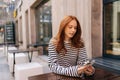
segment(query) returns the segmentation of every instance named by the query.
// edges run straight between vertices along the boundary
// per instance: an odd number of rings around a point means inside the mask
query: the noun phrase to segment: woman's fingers
[[[88,66],[85,70],[84,72],[86,73],[84,74],[91,75],[95,72],[95,70],[92,66]]]
[[[82,66],[78,68],[78,72],[79,74],[84,73],[89,76],[90,75],[92,75],[95,71],[94,67],[90,65],[84,65],[86,66]]]
[[[92,72],[86,71],[85,70],[85,74],[88,76],[92,75]]]

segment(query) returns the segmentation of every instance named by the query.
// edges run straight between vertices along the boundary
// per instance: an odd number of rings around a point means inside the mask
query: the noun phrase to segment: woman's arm
[[[83,66],[85,63],[85,62],[89,60],[87,54],[85,47],[82,47],[84,48],[80,48],[78,51],[78,54],[77,65]]]
[[[53,43],[49,43],[49,48],[48,46],[49,54],[49,66],[51,70],[55,73],[68,76],[75,76],[73,77],[77,76],[78,78],[79,75],[77,69],[78,71],[78,66],[72,66],[68,67],[60,66],[58,63],[58,55],[55,49],[55,45]]]
[[[80,67],[84,67],[83,72],[82,70],[83,74],[90,75],[94,74],[95,70],[93,66],[91,65],[86,65],[86,63],[85,62],[89,60],[87,56],[86,50],[84,46],[83,48],[80,48],[79,51],[78,56],[77,65],[81,65],[80,66],[78,69],[78,72],[81,72],[79,70],[82,68]],[[81,74],[82,73],[80,73],[80,74]]]

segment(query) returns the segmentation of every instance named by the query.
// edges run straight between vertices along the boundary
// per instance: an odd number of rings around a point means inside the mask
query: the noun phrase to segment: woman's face
[[[72,21],[68,23],[68,24],[65,28],[65,40],[70,40],[75,34],[77,30],[77,24],[76,20],[72,20]]]

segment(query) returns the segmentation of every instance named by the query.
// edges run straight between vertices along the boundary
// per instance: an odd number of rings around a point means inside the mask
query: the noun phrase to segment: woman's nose
[[[75,32],[75,30],[76,29],[72,28],[72,31]]]

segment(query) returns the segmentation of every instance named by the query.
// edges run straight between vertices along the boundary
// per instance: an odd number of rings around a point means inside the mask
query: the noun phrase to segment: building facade
[[[103,35],[102,26],[102,17],[103,11],[102,13],[103,7],[102,9],[103,4],[103,0],[19,0],[17,3],[15,10],[16,10],[15,22],[16,30],[16,42],[22,42],[22,45],[19,47],[27,48],[28,43],[29,44],[36,43],[43,43],[47,44],[49,41],[51,37],[55,36],[58,30],[59,25],[62,18],[67,15],[72,15],[76,16],[79,20],[82,28],[82,37],[84,40],[88,55],[90,58],[94,57],[98,57],[102,56],[102,39],[103,41],[102,33]]]

